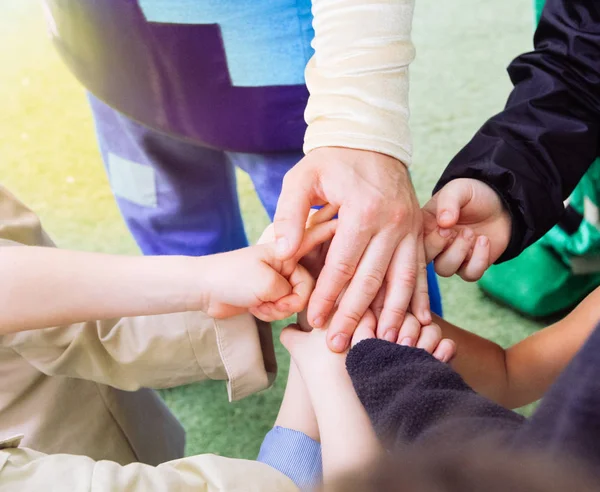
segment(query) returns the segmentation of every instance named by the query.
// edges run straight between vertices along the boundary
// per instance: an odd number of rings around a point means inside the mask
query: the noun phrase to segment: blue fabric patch
[[[314,52],[310,44],[314,36],[312,25],[311,0],[137,0],[148,22],[179,24],[218,24],[220,27],[228,63],[230,77],[234,86],[247,87],[277,86],[284,85],[301,85],[305,84],[304,71],[307,63]]]
[[[157,194],[155,180],[155,173],[152,167],[143,165],[120,157],[109,152],[108,157],[108,172],[112,190],[115,195],[119,197],[141,206],[151,208],[157,207]]]

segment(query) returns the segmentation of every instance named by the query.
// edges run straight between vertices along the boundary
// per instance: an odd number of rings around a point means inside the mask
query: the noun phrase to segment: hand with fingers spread
[[[427,261],[434,261],[436,273],[445,278],[457,273],[466,281],[476,281],[502,255],[509,243],[511,232],[511,218],[500,197],[492,188],[483,182],[475,179],[457,179],[450,182],[434,195],[423,208],[424,238]]]
[[[396,336],[409,307],[423,324],[431,323],[427,285],[425,256],[422,237],[422,217],[411,181],[406,167],[395,159],[379,153],[339,148],[317,148],[311,152],[286,175],[274,223],[280,258],[287,259],[296,255],[304,235],[305,225],[311,207],[328,203],[338,211],[339,221],[336,233],[329,246],[326,261],[310,300],[308,314],[312,327],[323,328],[338,302],[338,307],[329,326],[327,341],[330,348],[337,352],[346,351],[356,327],[382,287],[386,285],[379,323],[384,333]]]
[[[234,316],[248,310],[256,317],[265,321],[271,321],[284,319],[305,309],[314,287],[315,281],[308,271],[299,263],[299,259],[322,243],[330,240],[335,233],[336,221],[329,220],[308,228],[301,245],[295,256],[285,261],[280,260],[276,254],[276,243],[269,242],[231,252],[210,256],[204,271],[204,275],[208,294],[201,310],[216,318],[225,318]]]
[[[448,338],[444,338],[440,326],[433,322],[424,326],[411,314],[408,312],[396,340],[391,343],[418,348],[426,351],[442,362],[450,362],[456,353],[456,343]],[[351,340],[350,346],[354,346],[362,340],[376,338],[377,319],[371,310],[367,309],[364,316],[360,320]],[[294,337],[298,339],[305,338],[309,333],[315,331],[311,338],[321,340],[325,338],[324,330],[314,330],[308,321],[306,311],[299,313],[297,327],[303,334],[290,333],[282,334],[282,341]],[[309,344],[314,344],[312,355],[326,352],[323,347],[318,347],[317,342],[313,341]]]

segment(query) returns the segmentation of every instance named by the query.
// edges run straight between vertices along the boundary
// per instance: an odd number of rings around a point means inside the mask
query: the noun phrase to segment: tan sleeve
[[[13,350],[44,374],[84,379],[131,391],[144,387],[165,388],[210,379],[227,381],[229,400],[238,400],[270,386],[276,375],[276,365],[270,326],[256,320],[248,314],[224,320],[216,320],[200,312],[183,313],[90,322],[0,336],[0,344]],[[37,216],[0,185],[0,246],[42,245],[52,247],[53,243],[45,233]]]
[[[230,400],[237,400],[270,386],[275,374],[275,366],[269,367],[265,359],[272,356],[267,347],[262,348],[256,321],[248,314],[221,321],[214,320],[201,312],[164,315],[82,323],[61,327],[16,333],[0,338],[2,346],[12,349],[42,373],[53,376],[65,376],[93,381],[131,392],[142,387],[167,388],[209,379],[227,381]]]
[[[190,491],[233,492],[298,492],[297,488],[291,480],[276,470],[263,463],[238,459],[231,459],[213,455],[200,455],[169,462],[154,467],[138,463],[122,466],[114,462],[104,461],[97,462],[84,456],[64,455],[46,455],[24,448],[17,448],[0,451],[0,492],[20,490],[25,491],[45,491],[51,489],[56,492],[87,491],[138,492]]]
[[[411,34],[414,0],[312,0],[315,36],[313,43],[315,54],[308,64],[306,71],[306,81],[310,94],[305,116],[308,127],[305,137],[304,150],[306,154],[317,147],[334,146],[379,152],[396,158],[408,166],[411,162],[412,150],[411,137],[408,124],[409,116],[408,94],[409,88],[408,67],[414,58],[415,51],[411,39]]]

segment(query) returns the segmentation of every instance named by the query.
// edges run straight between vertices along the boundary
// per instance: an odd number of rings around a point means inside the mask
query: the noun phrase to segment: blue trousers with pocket
[[[113,193],[128,227],[144,255],[182,255],[199,256],[234,250],[248,245],[238,201],[235,171],[237,167],[249,175],[260,200],[271,220],[274,216],[284,176],[303,156],[302,151],[258,154],[231,152],[199,146],[153,130],[130,119],[93,96],[88,95],[95,122],[97,137]],[[429,287],[432,311],[442,315],[441,298],[436,276],[430,264],[428,271]]]

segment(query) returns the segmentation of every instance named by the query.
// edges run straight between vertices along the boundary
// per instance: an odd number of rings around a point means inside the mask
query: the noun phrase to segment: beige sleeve
[[[414,58],[415,51],[411,39],[411,34],[414,0],[312,0],[315,36],[313,43],[315,54],[308,64],[306,71],[306,81],[310,94],[305,116],[308,127],[305,137],[304,149],[306,153],[318,147],[333,146],[380,152],[398,159],[406,165],[410,165],[412,153],[409,121],[408,90],[408,67]]]
[[[2,346],[12,349],[42,373],[53,376],[65,376],[93,381],[131,392],[142,387],[157,388],[171,387],[209,379],[227,381],[230,400],[237,400],[268,387],[274,379],[276,367],[268,345],[262,346],[257,323],[249,314],[219,321],[198,312],[183,313],[82,323],[67,326],[22,332],[0,337]],[[274,362],[269,365],[269,357]]]
[[[46,455],[24,448],[17,448],[0,451],[0,492],[20,490],[33,492],[52,490],[56,492],[88,491],[135,492],[191,491],[232,492],[297,492],[298,490],[292,481],[278,471],[262,463],[238,459],[231,459],[213,455],[200,455],[169,462],[154,467],[138,463],[122,466],[114,462],[102,461],[97,462],[84,456],[64,455]]]
[[[209,379],[226,380],[230,401],[238,400],[270,386],[276,375],[276,363],[270,326],[255,319],[248,314],[224,320],[216,320],[200,312],[183,313],[90,322],[0,336],[0,344],[13,350],[44,374],[84,379],[131,391],[144,387],[157,388],[171,387]],[[0,247],[29,245],[54,247],[53,243],[44,231],[38,217],[0,184]]]

